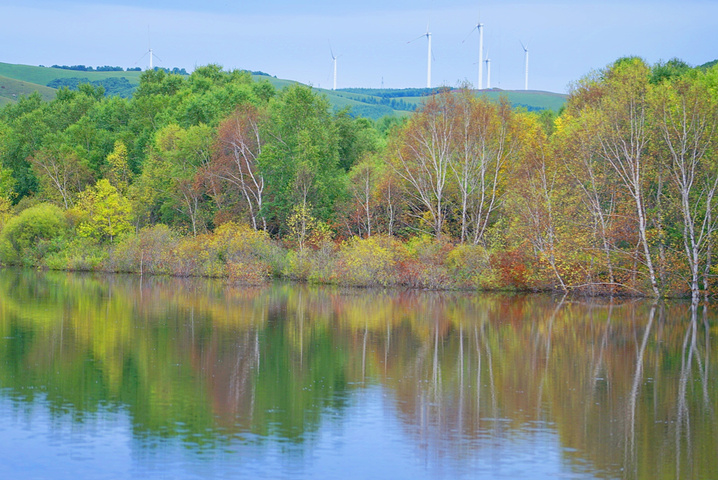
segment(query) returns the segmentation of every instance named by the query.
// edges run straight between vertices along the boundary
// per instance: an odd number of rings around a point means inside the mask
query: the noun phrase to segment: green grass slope
[[[44,100],[52,100],[55,96],[56,90],[45,86],[16,79],[3,76],[0,76],[0,106],[16,102],[19,97],[23,95],[29,95],[35,91],[39,92],[41,96]]]

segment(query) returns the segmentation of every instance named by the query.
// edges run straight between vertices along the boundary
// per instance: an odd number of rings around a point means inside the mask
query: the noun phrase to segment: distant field
[[[46,100],[54,98],[55,90],[45,86],[59,79],[68,79],[85,78],[92,82],[125,77],[132,87],[138,86],[141,72],[126,72],[112,71],[108,72],[80,71],[4,63],[0,62],[0,106],[14,101],[19,95],[28,94],[37,89]],[[331,90],[315,88],[317,92],[326,95],[329,102],[336,109],[350,108],[351,114],[374,119],[389,115],[405,116],[424,102],[429,94],[435,93],[438,89],[413,88],[409,89],[349,89]],[[513,106],[530,110],[541,110],[548,109],[557,111],[565,104],[566,95],[548,92],[534,91],[505,91],[494,89],[480,91],[476,93],[495,100],[504,95]],[[278,90],[299,82],[263,75],[252,75],[256,81],[268,81]],[[130,95],[133,89],[128,87],[121,95]]]

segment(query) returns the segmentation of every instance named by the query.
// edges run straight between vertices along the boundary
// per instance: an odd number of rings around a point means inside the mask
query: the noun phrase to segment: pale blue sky
[[[491,86],[506,89],[524,88],[524,53],[519,41],[528,45],[530,53],[529,89],[566,92],[569,84],[594,69],[601,68],[621,56],[638,55],[652,63],[678,56],[694,66],[718,58],[718,2],[701,0],[674,1],[524,0],[484,1],[447,0],[383,1],[378,0],[294,2],[286,0],[243,1],[193,0],[16,1],[0,0],[0,62],[36,65],[67,64],[135,66],[147,67],[148,57],[140,58],[148,49],[148,28],[157,66],[192,68],[214,62],[228,68],[256,70],[330,89],[333,77],[329,43],[338,57],[338,87],[387,87],[423,87],[426,83],[426,39],[407,43],[431,28],[433,51],[432,84],[454,86],[465,80],[477,84],[478,38],[476,32],[468,36],[479,18],[484,25],[484,47],[491,58]]]

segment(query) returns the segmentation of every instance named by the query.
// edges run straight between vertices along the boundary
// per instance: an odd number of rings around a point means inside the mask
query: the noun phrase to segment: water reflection
[[[564,474],[578,478],[708,478],[718,476],[718,442],[715,317],[706,307],[687,303],[654,304],[642,301],[584,301],[564,298],[410,292],[361,291],[279,284],[267,287],[229,288],[214,281],[2,271],[0,277],[0,398],[3,412],[12,411],[16,424],[33,423],[33,428],[115,433],[131,437],[129,456],[144,467],[118,476],[147,476],[153,467],[168,472],[167,456],[192,455],[194,468],[232,467],[227,470],[272,472],[281,477],[291,464],[298,478],[329,476],[353,461],[357,477],[372,473],[359,452],[371,449],[372,463],[388,476],[464,476],[521,477]],[[11,430],[0,430],[0,443],[16,441]],[[99,451],[89,433],[81,441]]]

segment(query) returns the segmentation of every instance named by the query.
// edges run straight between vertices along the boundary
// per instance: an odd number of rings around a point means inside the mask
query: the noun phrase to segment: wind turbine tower
[[[525,90],[528,90],[528,82],[529,62],[529,51],[527,46],[526,46],[521,42],[520,42],[523,49],[524,49],[525,55]]]
[[[406,43],[411,43],[423,37],[426,37],[428,41],[427,68],[427,88],[431,88],[431,63],[432,59],[431,38],[431,33],[430,34],[428,24],[426,33],[421,35],[415,39]]]
[[[431,62],[432,58],[431,39],[431,34],[428,30],[428,25],[427,27],[427,31],[426,36],[428,40],[428,45],[427,68],[427,88],[431,88]]]
[[[479,22],[477,25],[479,36],[479,62],[478,89],[483,89],[483,71],[482,67],[483,59],[483,25]]]
[[[337,90],[337,60],[338,56],[334,55],[334,54],[332,49],[330,45],[330,51],[332,59],[333,65],[333,90]]]
[[[474,30],[478,30],[479,36],[479,44],[478,79],[478,83],[477,87],[479,90],[483,88],[483,31],[483,23],[478,22],[467,36],[462,43],[466,41],[473,32]]]
[[[489,89],[491,88],[491,61],[487,51],[487,59],[484,61],[486,62],[487,78],[486,88]]]

